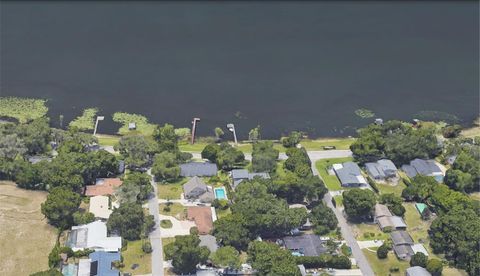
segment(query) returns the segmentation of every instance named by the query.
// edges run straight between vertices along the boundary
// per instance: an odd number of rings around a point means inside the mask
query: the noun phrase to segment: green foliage
[[[460,125],[456,124],[452,125],[446,126],[442,129],[442,134],[444,138],[455,138],[459,136],[461,132],[462,128]]]
[[[360,117],[365,119],[367,118],[371,118],[375,116],[375,113],[368,109],[363,108],[355,110],[355,114]]]
[[[252,159],[252,167],[253,171],[258,172],[274,172],[276,169],[276,162],[278,158],[279,154],[278,150],[274,149],[272,141],[265,141],[263,142],[258,142],[253,144]]]
[[[152,172],[157,180],[172,182],[176,181],[180,176],[180,168],[177,163],[175,154],[167,151],[163,151],[162,153],[156,154],[152,168]]]
[[[393,193],[389,193],[387,194],[383,194],[379,197],[379,201],[381,204],[385,204],[393,214],[399,216],[403,216],[406,210],[405,209],[402,204],[403,202],[402,198],[398,196]]]
[[[95,217],[93,213],[87,212],[82,212],[78,211],[73,214],[73,216],[74,224],[77,225],[87,224],[94,221],[95,219]]]
[[[314,230],[316,235],[322,235],[326,234],[332,230],[336,229],[338,221],[333,211],[324,204],[320,202],[320,204],[313,208],[310,214],[310,218],[314,226]]]
[[[127,177],[123,180],[123,184],[117,189],[116,194],[121,203],[126,202],[136,202],[136,201],[140,202],[144,200],[148,199],[149,195],[153,192],[153,188],[150,182],[150,177],[148,174],[137,172],[132,172],[127,175]]]
[[[445,177],[444,182],[451,188],[455,190],[463,192],[467,192],[478,191],[480,187],[480,158],[478,157],[476,158],[473,151],[461,151],[458,155],[453,164],[452,168],[448,169]]]
[[[439,185],[433,177],[426,176],[420,175],[416,175],[411,181],[410,185],[405,188],[402,192],[402,197],[410,201],[416,201],[425,202],[427,198],[429,198],[432,194],[434,189]]]
[[[49,254],[48,259],[48,263],[50,268],[54,268],[58,266],[61,260],[60,253],[60,246],[58,242],[57,240],[57,242]]]
[[[188,128],[176,128],[178,129],[174,129],[174,132],[177,137],[177,139],[184,140],[186,140],[190,138],[191,136],[191,130]]]
[[[166,259],[171,259],[174,270],[177,273],[185,274],[189,274],[195,271],[197,264],[201,264],[205,263],[209,256],[210,252],[207,247],[203,246],[199,247],[200,239],[195,235],[190,235],[186,236],[175,236],[175,242],[168,244],[164,248]]]
[[[134,132],[140,133],[144,135],[149,135],[153,133],[155,128],[155,124],[150,124],[145,116],[137,114],[133,114],[122,112],[117,112],[113,114],[113,121],[122,124],[122,126],[117,133],[122,134],[128,134],[133,132],[129,130],[129,123],[136,123],[136,131]]]
[[[17,134],[13,133],[14,134],[1,135],[0,138],[0,158],[3,158],[9,161],[13,161],[17,156],[21,156],[27,152],[27,149],[23,141],[19,138]]]
[[[387,245],[385,243],[383,244],[378,248],[376,253],[378,258],[381,259],[386,259],[388,256],[389,249]]]
[[[350,190],[343,192],[342,197],[343,195],[343,202],[345,209],[345,211],[350,218],[359,218],[372,216],[371,215],[376,202],[375,194],[371,190],[355,188]]]
[[[250,236],[249,231],[247,228],[247,223],[243,216],[236,214],[231,214],[224,217],[220,218],[214,222],[214,231],[213,233],[221,245],[230,246],[237,248],[239,250],[246,250],[247,246],[250,241]]]
[[[212,207],[222,210],[225,210],[229,208],[229,204],[228,200],[224,199],[215,199],[212,203]]]
[[[51,190],[45,202],[41,204],[41,211],[44,216],[48,218],[49,223],[61,229],[66,229],[72,226],[74,220],[73,215],[77,210],[80,204],[81,200],[80,196],[76,193],[63,187],[56,187]]]
[[[202,151],[202,158],[208,159],[210,161],[216,163],[218,167],[225,170],[229,170],[233,168],[238,165],[242,165],[245,160],[245,156],[244,156],[243,152],[238,149],[233,147],[229,143],[224,142],[219,145],[214,144],[210,144],[205,147]]]
[[[214,130],[215,136],[217,139],[221,139],[224,135],[224,132],[220,127],[216,127]]]
[[[411,266],[420,266],[425,268],[427,264],[428,258],[427,256],[420,252],[416,252],[411,258],[410,263]]]
[[[351,269],[351,263],[350,259],[346,256],[342,256],[326,254],[322,254],[318,256],[303,256],[295,257],[296,264],[303,264],[307,268],[325,268],[346,269]]]
[[[48,150],[51,137],[51,130],[49,126],[49,122],[48,118],[38,118],[26,124],[21,124],[17,126],[15,131],[18,136],[23,142],[27,149],[27,153],[30,155],[34,155],[44,153]]]
[[[429,271],[432,275],[433,276],[441,276],[443,268],[443,265],[441,261],[437,259],[429,259],[426,266],[427,271]]]
[[[256,141],[260,139],[261,137],[261,130],[260,125],[256,125],[258,126],[254,128],[249,131],[249,135],[248,136],[250,141]]]
[[[149,234],[145,232],[145,228],[144,224],[146,220],[143,210],[142,206],[137,203],[123,203],[119,208],[115,208],[109,218],[107,222],[107,227],[109,232],[117,234],[128,240],[139,240],[142,234]]]
[[[285,159],[284,166],[285,169],[295,173],[298,176],[303,178],[312,175],[311,167],[311,162],[305,149],[306,148],[289,148],[286,152],[288,157],[286,161]]]
[[[285,148],[290,148],[294,147],[299,143],[301,139],[303,134],[300,132],[296,131],[292,131],[289,135],[288,137],[284,137],[281,139],[282,143]]]
[[[152,145],[148,143],[144,136],[136,135],[131,136],[125,136],[120,139],[118,144],[114,148],[119,151],[123,158],[127,166],[135,168],[145,166],[149,161],[150,155],[153,151],[152,149]]]
[[[239,253],[234,247],[228,246],[223,246],[225,247],[220,247],[217,251],[213,253],[210,259],[215,266],[225,268],[232,268],[236,269],[240,268],[241,261],[240,260]]]
[[[63,274],[58,270],[54,268],[51,268],[51,269],[30,274],[30,276],[62,276]]]
[[[254,241],[248,245],[248,262],[251,263],[252,267],[257,270],[259,275],[267,275],[290,276],[300,276],[300,271],[296,265],[296,261],[289,251],[281,248],[277,245],[273,243],[267,242]]]
[[[217,156],[220,150],[220,146],[212,143],[213,144],[209,144],[202,150],[201,155],[201,156],[203,159],[207,159],[211,162],[216,163]]]
[[[98,112],[98,108],[88,108],[83,111],[82,115],[78,117],[69,123],[69,128],[75,128],[79,130],[93,130],[95,125],[95,117]]]
[[[323,182],[320,178],[312,175],[302,178],[292,173],[290,173],[285,176],[279,179],[278,178],[274,180],[274,185],[269,185],[269,191],[274,194],[281,198],[285,199],[289,203],[302,203],[306,200],[310,202],[320,201],[328,191]]]
[[[46,106],[46,101],[41,99],[20,98],[16,97],[0,97],[0,117],[8,117],[17,119],[21,123],[25,123],[32,120],[43,117],[47,114],[48,109]]]
[[[165,124],[163,127],[157,126],[153,134],[153,136],[158,145],[158,152],[162,152],[166,151],[175,153],[178,152],[178,138],[175,132],[174,126],[169,124]]]
[[[144,240],[142,244],[142,250],[143,252],[148,254],[152,252],[153,250],[152,251],[152,246],[149,240]]]

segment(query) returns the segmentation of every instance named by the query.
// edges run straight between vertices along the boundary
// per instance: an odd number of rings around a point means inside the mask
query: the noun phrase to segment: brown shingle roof
[[[197,226],[200,235],[201,234],[209,234],[213,228],[213,224],[211,208],[209,207],[188,207],[187,212],[187,217],[189,220],[193,220]]]
[[[90,185],[86,186],[86,190],[85,194],[88,196],[107,195],[112,195],[114,192],[115,188],[119,187],[123,182],[119,179],[121,178],[103,178],[101,179],[97,179],[96,184],[94,185]]]

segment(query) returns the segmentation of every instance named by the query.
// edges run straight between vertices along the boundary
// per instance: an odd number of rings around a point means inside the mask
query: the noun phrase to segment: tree
[[[289,203],[302,203],[306,201],[310,202],[310,203],[321,200],[328,191],[323,182],[319,177],[313,175],[303,178],[293,173],[287,173],[285,176],[279,179],[278,178],[274,180],[274,185],[270,185],[269,190],[272,194],[273,193],[279,197],[285,199]]]
[[[427,263],[426,268],[432,275],[433,276],[441,276],[443,268],[443,265],[441,261],[437,259],[429,259]]]
[[[377,250],[377,257],[380,259],[386,259],[388,256],[389,249],[387,245],[385,243],[381,245]]]
[[[63,230],[69,228],[74,223],[73,215],[77,210],[80,204],[81,200],[80,196],[76,193],[63,187],[58,187],[52,189],[47,197],[46,201],[41,204],[41,211],[44,216],[48,218],[49,223]]]
[[[444,138],[453,138],[458,137],[462,129],[462,128],[460,125],[456,124],[452,125],[446,126],[442,129],[442,134]]]
[[[201,156],[203,159],[207,159],[211,162],[216,163],[217,157],[221,147],[216,144],[209,144],[202,150],[201,155]]]
[[[88,212],[84,212],[76,211],[77,212],[73,213],[73,220],[75,225],[79,225],[86,224],[93,222],[95,219],[95,217],[93,213]]]
[[[21,162],[17,162],[18,170],[15,174],[14,178],[17,185],[22,188],[29,189],[36,189],[43,190],[46,188],[44,182],[43,184],[42,171],[48,167],[48,162],[44,161],[34,164],[27,162],[22,160]]]
[[[7,160],[12,161],[18,156],[20,156],[27,152],[27,149],[25,145],[21,139],[16,135],[18,134],[7,134],[9,135],[4,135],[0,136],[0,158],[4,158]]]
[[[283,137],[281,140],[284,147],[289,148],[295,147],[300,141],[302,137],[303,134],[301,132],[295,131],[291,131],[288,137]]]
[[[30,276],[62,276],[63,274],[61,272],[54,268],[51,268],[51,269],[30,274]]]
[[[21,138],[25,145],[27,149],[27,154],[33,155],[42,153],[46,152],[50,141],[51,135],[51,131],[48,118],[39,118],[34,120],[27,124],[19,124],[16,129],[16,132],[19,138]]]
[[[177,128],[179,129],[175,129],[174,132],[177,137],[177,139],[184,140],[186,140],[190,138],[191,136],[191,130],[188,128]]]
[[[402,197],[408,200],[412,200],[417,201],[424,202],[432,195],[433,191],[438,185],[438,184],[434,178],[429,176],[417,175],[413,179],[408,187],[405,188],[402,192]]]
[[[249,140],[254,141],[255,141],[259,140],[261,135],[260,132],[260,125],[256,125],[258,126],[254,128],[249,131]]]
[[[462,150],[458,155],[453,164],[452,168],[448,169],[445,177],[444,182],[451,188],[457,191],[466,192],[478,191],[480,187],[480,162],[479,158],[474,156],[474,151],[470,151]]]
[[[220,146],[220,150],[217,154],[216,161],[217,166],[222,169],[227,170],[229,170],[233,168],[237,165],[241,164],[245,161],[245,157],[243,153],[239,150],[238,149],[233,147],[227,143],[221,143]]]
[[[239,252],[233,247],[229,246],[223,246],[225,247],[220,247],[217,251],[212,254],[211,259],[211,260],[215,266],[225,268],[232,268],[236,269],[240,268],[240,264],[241,264],[239,256]]]
[[[425,268],[427,264],[428,258],[427,256],[420,252],[416,252],[411,258],[410,263],[411,266],[420,266]]]
[[[277,164],[276,162],[278,158],[279,154],[278,150],[274,149],[272,141],[265,141],[263,142],[258,142],[253,144],[252,161],[252,167],[253,171],[258,172],[275,172]]]
[[[324,204],[320,202],[320,204],[313,208],[310,214],[311,220],[314,226],[314,230],[317,235],[323,235],[328,233],[328,232],[337,228],[338,221],[333,211]]]
[[[255,241],[249,244],[247,254],[248,252],[248,262],[251,263],[252,267],[258,271],[259,275],[267,275],[290,276],[297,276],[301,275],[294,258],[290,252],[281,248],[275,243]]]
[[[149,156],[151,151],[149,143],[146,140],[144,136],[138,135],[134,135],[130,136],[123,136],[119,141],[119,142],[115,147],[116,150],[118,150],[124,159],[125,163],[129,166],[134,167],[141,167],[147,164],[149,160]]]
[[[107,227],[109,232],[117,234],[121,236],[127,240],[138,240],[141,236],[144,229],[145,217],[142,206],[137,203],[125,203],[114,209],[107,222]],[[147,232],[142,234],[148,234]]]
[[[199,246],[200,240],[197,235],[189,235],[185,236],[176,236],[174,242],[169,244],[164,247],[166,259],[171,259],[174,270],[177,273],[186,274],[190,274],[196,270],[196,265],[200,263],[205,263],[209,256],[210,252],[207,247],[203,246]]]
[[[247,246],[250,241],[249,232],[245,225],[246,225],[246,221],[241,215],[235,214],[231,214],[220,218],[214,222],[214,228],[213,235],[218,239],[219,243],[225,246],[230,246],[234,247],[239,250],[246,250]]]
[[[218,140],[222,138],[223,138],[224,134],[224,132],[220,127],[216,127],[214,130],[215,136],[217,139]]]
[[[350,190],[343,192],[343,202],[345,209],[345,211],[350,218],[354,218],[369,217],[372,213],[372,211],[376,203],[375,194],[371,190],[355,188]]]
[[[398,196],[393,193],[387,193],[389,194],[384,194],[380,195],[379,202],[382,204],[386,204],[386,205],[393,214],[399,216],[403,216],[406,210],[405,209],[402,204],[403,202],[402,198]]]
[[[124,180],[122,186],[133,186],[138,187],[139,192],[138,193],[137,199],[141,201],[148,199],[149,195],[153,192],[153,188],[150,182],[151,182],[150,176],[148,174],[137,172],[133,172],[128,174],[126,178]]]
[[[169,181],[173,181],[177,180],[180,176],[180,168],[176,161],[176,157],[174,153],[164,151],[160,153],[155,155],[155,159],[152,168],[152,172],[155,176],[157,180]]]
[[[175,133],[174,126],[169,124],[165,124],[163,127],[157,126],[153,134],[154,139],[157,143],[159,152],[167,151],[177,153],[175,152],[179,151],[178,146],[178,138],[176,134]]]

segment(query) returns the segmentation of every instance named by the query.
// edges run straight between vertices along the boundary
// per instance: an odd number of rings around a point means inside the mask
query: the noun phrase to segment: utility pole
[[[227,123],[227,128],[233,133],[235,145],[238,145],[237,136],[236,137],[235,127],[233,123],[229,123],[228,125]]]
[[[194,144],[195,140],[195,134],[197,121],[200,121],[200,118],[193,118],[192,124],[191,139],[191,144]]]
[[[93,135],[94,136],[96,135],[98,124],[98,122],[104,120],[104,116],[97,116],[94,130]]]

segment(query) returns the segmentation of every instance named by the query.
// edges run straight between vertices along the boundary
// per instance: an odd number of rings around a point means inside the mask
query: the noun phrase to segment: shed
[[[426,210],[427,209],[428,209],[427,205],[423,203],[415,203],[415,206],[417,210],[420,214],[421,215],[423,215]]]

